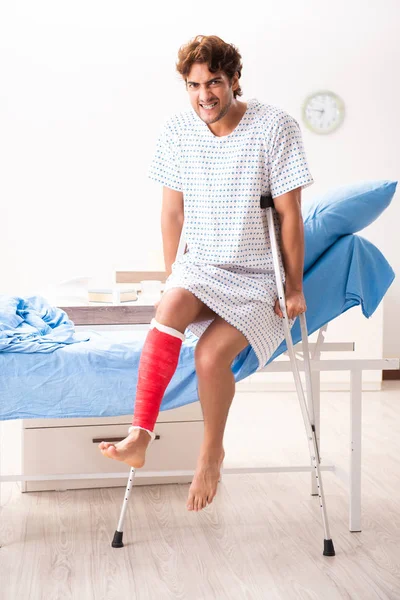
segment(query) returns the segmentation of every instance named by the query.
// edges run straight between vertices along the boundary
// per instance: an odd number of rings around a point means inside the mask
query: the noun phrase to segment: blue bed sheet
[[[105,335],[94,332],[80,336],[74,333],[73,325],[62,311],[49,306],[39,297],[27,300],[4,297],[0,307],[0,365],[0,420],[27,418],[58,418],[114,416],[132,413],[137,381],[138,365],[146,331],[115,332]],[[395,277],[393,271],[381,253],[374,245],[356,234],[342,237],[327,250],[304,276],[304,288],[307,304],[307,325],[310,334],[353,306],[360,305],[365,318],[371,317]],[[182,347],[178,366],[163,399],[161,410],[172,409],[198,400],[194,355],[197,337],[189,333]],[[254,352],[250,345],[233,360],[232,369],[237,382],[254,373],[259,365]],[[295,344],[302,339],[298,319],[292,330]],[[287,349],[284,341],[270,360],[274,359]]]

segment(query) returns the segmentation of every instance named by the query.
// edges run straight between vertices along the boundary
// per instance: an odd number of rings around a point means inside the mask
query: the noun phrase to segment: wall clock
[[[308,129],[318,134],[328,134],[338,129],[344,120],[345,110],[344,102],[341,98],[331,91],[323,90],[309,95],[305,100],[302,107],[302,117],[304,122]]]

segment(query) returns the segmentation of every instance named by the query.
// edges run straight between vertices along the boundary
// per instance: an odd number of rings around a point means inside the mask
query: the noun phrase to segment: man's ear
[[[238,87],[239,80],[237,71],[233,76],[231,82],[231,86],[233,91],[235,91]]]

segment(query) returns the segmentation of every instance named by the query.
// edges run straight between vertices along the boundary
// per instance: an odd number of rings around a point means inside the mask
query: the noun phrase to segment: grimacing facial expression
[[[213,73],[209,71],[207,63],[194,63],[186,79],[186,86],[192,107],[201,119],[207,124],[211,124],[216,122],[223,118],[228,112],[234,98],[233,93],[237,86],[238,79],[236,74],[231,81],[224,72]]]

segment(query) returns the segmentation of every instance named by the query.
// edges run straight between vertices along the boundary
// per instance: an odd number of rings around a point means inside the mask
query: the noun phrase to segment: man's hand
[[[285,292],[286,302],[286,308],[288,319],[292,319],[296,317],[300,314],[305,312],[307,308],[303,292],[293,291],[292,292],[288,291],[289,292]],[[279,299],[277,299],[275,304],[274,311],[279,317],[284,318],[279,303]]]

